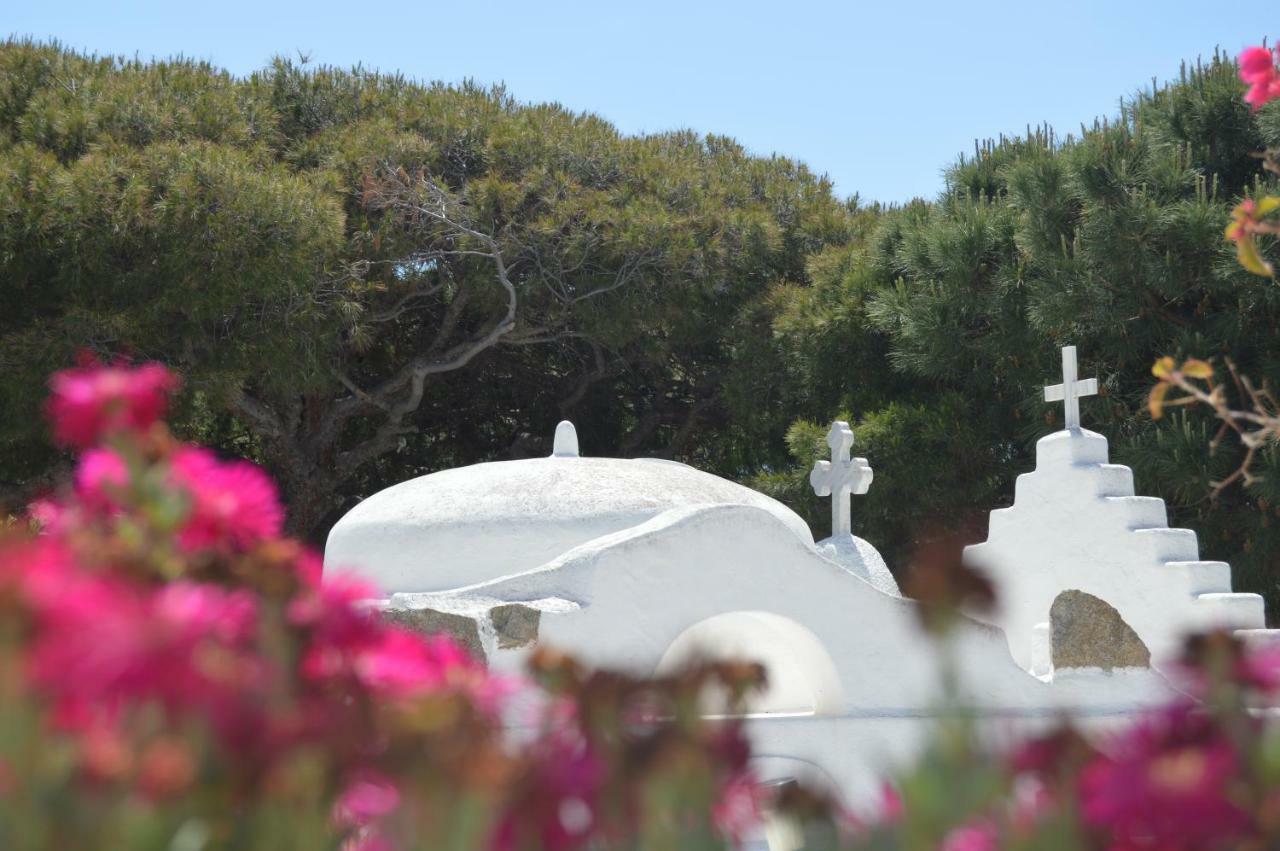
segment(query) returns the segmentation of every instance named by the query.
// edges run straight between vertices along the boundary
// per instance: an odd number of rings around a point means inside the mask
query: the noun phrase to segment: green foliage
[[[1257,383],[1280,381],[1273,329],[1280,320],[1280,288],[1241,269],[1221,234],[1238,197],[1275,188],[1254,153],[1280,141],[1280,106],[1249,112],[1233,63],[1218,56],[1127,102],[1118,116],[1063,138],[1044,127],[981,144],[951,167],[941,198],[892,209],[837,202],[828,182],[786,158],[750,156],[731,139],[680,132],[630,138],[595,116],[518,102],[502,89],[422,84],[396,76],[279,61],[244,80],[191,60],[143,63],[79,55],[57,45],[12,41],[0,47],[0,388],[0,487],[24,497],[59,463],[39,432],[43,376],[84,348],[163,359],[183,372],[182,432],[265,463],[283,482],[298,528],[317,536],[350,501],[409,475],[482,460],[545,453],[556,420],[577,419],[586,453],[674,457],[754,484],[796,506],[823,533],[828,519],[805,479],[830,419],[844,411],[879,476],[869,495],[855,502],[857,528],[898,565],[919,539],[1011,499],[1014,475],[1031,467],[1033,441],[1058,425],[1059,411],[1041,401],[1041,387],[1058,380],[1058,346],[1074,342],[1103,393],[1084,402],[1086,422],[1111,437],[1116,460],[1135,466],[1140,490],[1167,498],[1173,520],[1199,530],[1205,555],[1235,563],[1239,588],[1265,592],[1278,604],[1280,461],[1274,451],[1260,456],[1260,482],[1210,501],[1208,483],[1230,472],[1241,456],[1201,410],[1152,423],[1144,406],[1157,356],[1231,358]],[[412,400],[402,369],[484,334],[505,303],[490,258],[449,253],[475,241],[430,229],[405,211],[374,203],[387,175],[427,175],[472,228],[492,238],[508,260],[520,303],[512,336],[454,369],[434,374],[400,421],[387,408]]]
[[[770,293],[785,282],[804,283],[809,254],[850,241],[861,215],[832,197],[829,183],[787,159],[751,157],[732,140],[683,132],[628,138],[599,118],[550,105],[521,105],[501,89],[418,83],[396,76],[279,61],[244,80],[186,60],[145,63],[85,56],[51,45],[12,40],[0,46],[0,278],[5,284],[0,322],[0,402],[9,413],[0,432],[0,479],[18,499],[32,491],[56,460],[42,440],[36,408],[44,375],[83,348],[161,359],[181,370],[187,386],[182,431],[265,463],[285,484],[297,530],[317,534],[349,502],[409,473],[497,457],[544,452],[557,419],[578,419],[587,451],[668,454],[734,475],[785,459],[777,356],[770,342]],[[491,257],[477,255],[475,240],[427,226],[410,210],[378,204],[389,175],[429,178],[464,224],[489,237],[506,261],[520,303],[511,334],[460,365],[431,373],[418,400],[408,370],[468,345],[496,326],[506,303]],[[768,399],[765,417],[740,417],[738,407]]]
[[[933,516],[956,517],[967,507],[983,511],[1011,498],[1014,475],[1033,466],[1033,441],[1059,425],[1060,412],[1041,402],[1041,388],[1059,376],[1058,347],[1079,344],[1083,374],[1100,376],[1101,397],[1084,401],[1086,424],[1111,436],[1115,460],[1134,465],[1140,491],[1166,497],[1173,521],[1199,530],[1204,555],[1236,564],[1237,589],[1265,592],[1273,609],[1280,600],[1280,540],[1275,533],[1278,460],[1272,451],[1261,462],[1262,482],[1209,499],[1211,482],[1227,476],[1241,460],[1240,447],[1229,438],[1214,444],[1217,422],[1198,409],[1154,423],[1145,409],[1153,362],[1162,355],[1212,358],[1225,379],[1222,357],[1228,355],[1259,384],[1280,381],[1274,330],[1280,320],[1280,288],[1241,269],[1221,234],[1239,194],[1275,186],[1253,153],[1275,137],[1276,108],[1250,114],[1232,63],[1219,57],[1186,70],[1178,81],[1135,97],[1116,122],[1103,122],[1063,140],[1044,129],[982,145],[947,172],[947,191],[937,203],[887,211],[867,247],[830,276],[815,275],[812,290],[781,305],[774,331],[799,384],[820,389],[796,434],[845,410],[855,417],[856,450],[882,472],[868,496],[855,502],[855,524],[865,537],[901,548],[936,526]],[[843,357],[814,357],[814,352],[884,351],[893,373]],[[793,473],[774,472],[766,481],[780,494],[782,480],[798,484],[813,455],[801,446]]]

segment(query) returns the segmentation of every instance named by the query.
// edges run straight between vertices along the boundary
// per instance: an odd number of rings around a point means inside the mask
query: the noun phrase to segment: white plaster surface
[[[902,596],[895,578],[879,552],[867,540],[848,534],[832,536],[817,543],[818,550],[829,559],[836,562],[884,593],[894,596]]]
[[[364,500],[338,521],[330,533],[325,550],[325,570],[347,569],[376,584],[387,596],[397,592],[438,591],[474,584],[535,568],[590,540],[641,524],[674,507],[733,503],[754,506],[775,517],[796,542],[812,545],[812,535],[803,519],[778,501],[729,481],[676,462],[647,459],[629,460],[575,456],[577,439],[561,432],[556,441],[558,456],[482,464],[435,473],[398,484]]]
[[[812,631],[793,620],[765,611],[740,611],[718,614],[694,624],[679,634],[659,660],[655,672],[662,674],[678,672],[701,660],[747,660],[763,664],[768,673],[766,686],[763,691],[750,697],[747,711],[757,714],[828,714],[841,712],[844,700],[838,672],[827,649]]]
[[[444,609],[518,601],[544,609],[538,642],[568,650],[588,664],[649,673],[701,653],[712,658],[736,657],[739,651],[765,657],[779,684],[756,708],[748,727],[758,754],[782,773],[807,764],[831,778],[851,800],[876,788],[885,771],[913,760],[931,731],[935,711],[942,701],[940,655],[918,626],[914,602],[879,591],[797,537],[772,512],[752,506],[722,505],[675,508],[637,526],[591,541],[534,570],[447,593],[394,595],[392,606]],[[972,621],[961,628],[948,652],[958,668],[957,703],[977,709],[992,734],[1010,736],[1046,725],[1065,710],[1100,723],[1120,723],[1141,707],[1165,700],[1170,693],[1163,679],[1149,672],[1072,672],[1060,682],[1032,677],[1014,663],[1001,632]],[[489,661],[498,671],[519,672],[529,651],[493,648]]]
[[[1036,471],[1018,476],[1013,506],[991,512],[988,541],[966,549],[969,562],[989,574],[997,586],[1000,608],[990,621],[1004,629],[1014,658],[1027,670],[1043,668],[1043,657],[1036,650],[1036,625],[1047,622],[1053,598],[1066,589],[1079,589],[1110,603],[1151,649],[1153,664],[1160,666],[1175,658],[1187,633],[1212,628],[1261,628],[1264,624],[1263,601],[1259,595],[1231,593],[1230,567],[1224,563],[1200,560],[1195,532],[1167,527],[1167,512],[1162,500],[1134,495],[1132,472],[1126,467],[1109,463],[1107,440],[1101,435],[1081,429],[1059,431],[1038,441]]]
[[[991,623],[964,622],[943,652],[920,631],[915,603],[903,597],[877,549],[849,532],[849,497],[871,485],[870,465],[849,456],[852,431],[836,422],[830,435],[834,461],[817,464],[811,483],[832,495],[834,536],[816,544],[801,518],[776,501],[733,483],[669,461],[581,458],[573,425],[560,423],[550,458],[487,464],[432,474],[392,487],[362,502],[335,526],[325,551],[326,570],[349,566],[382,588],[392,608],[432,608],[477,619],[481,643],[494,670],[519,675],[533,647],[500,648],[488,612],[496,605],[518,602],[541,611],[538,643],[569,651],[587,664],[647,673],[667,671],[697,657],[761,660],[770,672],[770,688],[751,705],[747,724],[764,781],[809,773],[835,786],[851,801],[877,795],[884,775],[916,759],[944,704],[974,710],[983,734],[1000,743],[1036,731],[1069,711],[1087,728],[1107,730],[1127,723],[1138,710],[1168,700],[1171,686],[1154,670],[1053,670],[1048,657],[1048,609],[1059,592],[1076,587],[1113,605],[1161,661],[1172,653],[1185,632],[1217,624],[1246,629],[1254,644],[1278,640],[1262,627],[1261,597],[1231,593],[1229,566],[1200,560],[1193,532],[1169,529],[1162,501],[1134,496],[1131,471],[1108,462],[1106,439],[1076,428],[1040,440],[1035,472],[1019,477],[1013,507],[992,512],[988,541],[969,549],[970,560],[996,580],[1003,606]],[[1072,408],[1094,385],[1078,380],[1068,362],[1062,386],[1049,392]],[[950,686],[943,684],[944,652],[956,670]]]

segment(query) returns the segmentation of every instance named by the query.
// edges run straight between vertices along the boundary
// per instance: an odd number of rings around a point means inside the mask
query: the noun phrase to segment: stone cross
[[[832,496],[832,537],[851,534],[850,494],[865,494],[872,482],[873,472],[865,458],[850,458],[850,452],[854,439],[853,432],[847,422],[835,420],[827,436],[827,442],[831,450],[831,461],[821,460],[816,462],[810,476],[810,482],[816,494],[821,497]]]
[[[1077,380],[1077,370],[1076,349],[1073,345],[1062,348],[1062,366],[1063,383],[1046,387],[1044,391],[1044,398],[1046,402],[1063,401],[1065,410],[1065,428],[1069,430],[1080,430],[1079,397],[1096,395],[1098,391],[1098,379]]]

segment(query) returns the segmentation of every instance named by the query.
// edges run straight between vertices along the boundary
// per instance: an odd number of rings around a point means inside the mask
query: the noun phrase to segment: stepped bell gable
[[[991,512],[987,542],[966,549],[966,559],[994,579],[1001,605],[991,622],[1005,630],[1013,656],[1024,669],[1047,672],[1050,610],[1058,595],[1068,589],[1083,591],[1109,603],[1146,644],[1157,667],[1174,659],[1186,634],[1213,628],[1261,629],[1265,622],[1262,597],[1255,594],[1231,593],[1231,568],[1224,562],[1201,560],[1195,532],[1168,527],[1166,506],[1161,499],[1135,495],[1132,470],[1109,462],[1107,438],[1080,427],[1079,399],[1097,393],[1097,379],[1077,380],[1075,347],[1063,348],[1063,383],[1045,389],[1045,400],[1064,402],[1066,427],[1037,441],[1035,471],[1017,477],[1014,505]]]

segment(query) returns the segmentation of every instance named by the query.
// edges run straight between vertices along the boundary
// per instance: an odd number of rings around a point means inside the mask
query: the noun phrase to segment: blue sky
[[[899,201],[938,193],[942,170],[978,138],[1019,131],[1045,120],[1064,133],[1115,111],[1119,98],[1177,73],[1181,60],[1211,54],[1216,44],[1232,53],[1267,36],[1265,16],[1232,12],[1218,2],[1173,0],[970,2],[738,2],[573,0],[454,2],[266,2],[111,2],[107,0],[10,0],[0,22],[12,34],[57,38],[70,46],[100,53],[162,57],[179,54],[207,59],[242,75],[262,66],[275,54],[309,54],[315,62],[346,66],[357,63],[426,80],[502,82],[522,101],[553,101],[602,115],[629,133],[684,128],[731,135],[756,153],[791,155],[832,178],[842,196],[857,192],[866,200]]]

